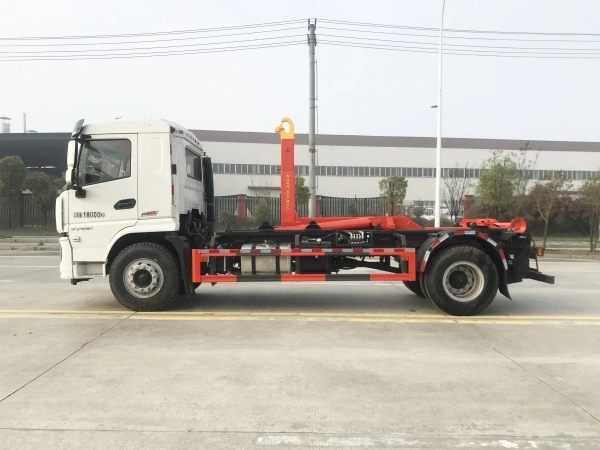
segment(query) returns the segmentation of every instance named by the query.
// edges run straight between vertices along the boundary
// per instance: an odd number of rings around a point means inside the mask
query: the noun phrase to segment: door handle
[[[120,200],[114,205],[114,209],[118,210],[129,209],[134,208],[136,204],[136,200],[134,199],[122,199],[124,200]]]

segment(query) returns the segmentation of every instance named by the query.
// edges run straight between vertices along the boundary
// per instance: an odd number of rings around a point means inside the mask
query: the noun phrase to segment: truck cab
[[[68,148],[67,188],[56,201],[56,227],[61,236],[59,240],[61,248],[61,278],[77,282],[110,274],[110,266],[120,251],[139,241],[163,243],[167,235],[180,232],[183,224],[210,233],[206,215],[206,208],[204,164],[211,165],[194,133],[177,124],[166,120],[145,119],[141,120],[116,120],[98,123],[84,124],[80,120],[75,126]]]

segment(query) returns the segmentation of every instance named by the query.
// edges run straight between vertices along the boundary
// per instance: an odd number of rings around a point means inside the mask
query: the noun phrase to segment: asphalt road
[[[554,286],[531,282],[510,286],[514,301],[499,296],[484,315],[473,318],[447,317],[400,285],[387,283],[321,284],[227,284],[199,287],[195,302],[180,301],[172,311],[157,313],[133,313],[122,308],[111,296],[107,280],[94,280],[74,287],[58,278],[56,254],[0,254],[0,449],[63,448],[237,448],[292,447],[456,449],[460,448],[600,448],[600,261],[543,260],[541,269],[558,277]]]

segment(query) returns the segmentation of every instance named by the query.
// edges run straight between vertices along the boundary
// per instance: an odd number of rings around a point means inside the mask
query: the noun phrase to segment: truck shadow
[[[216,287],[205,286],[198,287],[194,300],[188,300],[182,295],[168,310],[172,312],[233,312],[242,314],[247,313],[265,312],[332,313],[387,314],[444,315],[430,301],[413,294],[402,286],[392,286],[379,290],[363,286],[358,287],[344,286],[340,290],[328,289],[327,291],[294,289],[289,289],[285,286],[274,289],[272,285],[254,286],[251,290],[238,288],[232,289],[228,286]],[[516,303],[498,295],[493,304],[481,315],[508,315],[515,314],[514,307]]]
[[[236,286],[233,290],[230,286],[199,286],[193,300],[188,300],[181,295],[169,310],[173,311],[247,312],[313,312],[388,313],[435,313],[439,312],[430,302],[411,293],[406,288],[390,286],[384,290],[373,290],[361,285],[360,289],[350,286],[341,286],[336,290],[330,288],[324,291],[317,289],[299,289],[292,286],[278,286],[275,290],[273,285],[253,285],[251,289],[240,289]]]

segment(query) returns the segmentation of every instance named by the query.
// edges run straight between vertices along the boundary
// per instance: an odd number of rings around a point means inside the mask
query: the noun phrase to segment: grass
[[[547,241],[575,242],[589,242],[589,237],[585,236],[578,236],[568,235],[564,236],[556,235],[547,235]],[[543,235],[538,235],[532,234],[532,237],[538,242],[543,241]]]
[[[42,227],[13,227],[11,230],[7,227],[0,227],[0,237],[27,236],[59,236],[59,235],[54,227],[50,226],[46,228]]]

